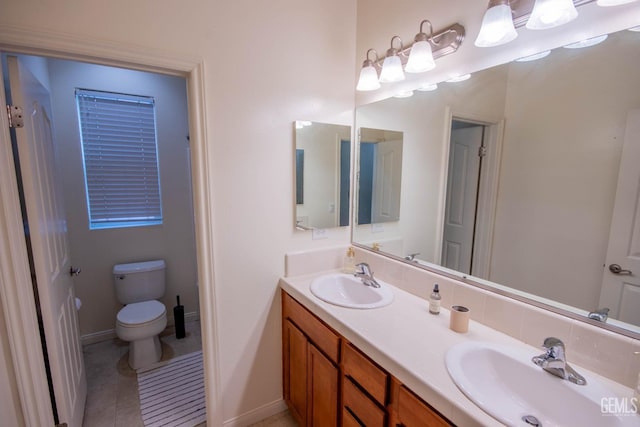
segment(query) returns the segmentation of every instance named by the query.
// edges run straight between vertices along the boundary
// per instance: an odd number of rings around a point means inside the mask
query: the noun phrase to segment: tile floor
[[[257,423],[253,424],[248,427],[298,427],[298,425],[288,411],[286,411],[270,417]]]
[[[139,404],[136,373],[128,365],[128,343],[115,339],[85,346],[83,350],[87,375],[88,390],[83,427],[143,427]],[[168,360],[175,357],[202,349],[199,320],[185,323],[186,337],[180,340],[176,339],[173,328],[169,328],[161,334],[161,339],[163,350],[162,360]]]
[[[83,349],[87,374],[88,390],[83,427],[143,427],[140,411],[136,374],[128,365],[128,343],[115,339],[88,345]],[[169,328],[160,335],[163,348],[163,354],[162,361],[202,349],[199,320],[185,323],[186,337],[180,340],[176,339],[173,328]],[[254,424],[249,427],[298,427],[296,423],[289,413],[285,411]],[[205,423],[197,427],[206,427]]]

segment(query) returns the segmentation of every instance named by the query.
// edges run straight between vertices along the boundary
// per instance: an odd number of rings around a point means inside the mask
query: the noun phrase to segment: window
[[[79,118],[90,229],[100,229],[162,224],[162,208],[159,177],[156,134],[155,107],[154,98],[139,96],[80,89],[76,89],[76,98]]]

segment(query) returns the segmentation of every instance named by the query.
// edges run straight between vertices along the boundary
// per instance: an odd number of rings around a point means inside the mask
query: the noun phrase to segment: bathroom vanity
[[[292,414],[301,426],[447,426],[499,426],[503,424],[476,405],[457,387],[447,370],[445,360],[450,349],[458,344],[474,341],[497,347],[504,346],[518,350],[518,361],[531,366],[531,358],[542,353],[539,349],[472,320],[467,333],[456,333],[449,329],[450,312],[445,307],[438,316],[429,314],[427,301],[391,285],[395,300],[387,306],[368,310],[348,308],[327,303],[314,296],[310,289],[312,281],[321,274],[306,274],[281,279],[283,350],[283,396]],[[605,384],[611,395],[623,398],[632,394],[632,390],[579,366],[575,368],[586,377],[588,382]],[[594,416],[594,426],[603,421],[614,421]],[[500,387],[501,378],[498,372],[493,382]],[[539,369],[540,378],[550,374]]]
[[[282,297],[283,353],[283,376],[284,398],[293,416],[301,426],[329,426],[333,425],[354,426],[364,425],[369,426],[403,425],[412,426],[449,426],[451,423],[399,381],[342,336],[305,308],[283,289]]]

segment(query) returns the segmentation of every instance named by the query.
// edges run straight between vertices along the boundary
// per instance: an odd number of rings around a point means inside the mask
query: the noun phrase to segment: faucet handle
[[[547,355],[556,359],[563,359],[565,354],[565,346],[563,342],[559,339],[554,337],[548,337],[543,341],[543,346],[546,350]]]
[[[359,270],[358,273],[368,275],[372,275],[373,273],[370,268],[370,267],[367,263],[364,262],[356,264],[356,268],[360,269]]]

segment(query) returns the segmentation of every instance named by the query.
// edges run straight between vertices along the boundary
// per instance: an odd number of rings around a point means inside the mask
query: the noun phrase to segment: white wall
[[[82,273],[73,279],[76,294],[83,302],[79,315],[81,336],[115,329],[116,312],[123,306],[115,297],[112,268],[115,264],[164,258],[167,265],[167,288],[163,300],[170,318],[178,294],[187,313],[198,311],[196,256],[191,195],[188,141],[188,122],[185,78],[181,78],[62,60],[49,60],[49,71],[59,170],[64,191],[72,264],[82,268]],[[163,218],[163,224],[156,226],[90,230],[89,225],[78,117],[74,91],[78,88],[124,93],[155,97],[156,121]]]
[[[215,264],[216,307],[204,307],[215,311],[220,324],[208,326],[218,329],[220,354],[206,356],[218,359],[220,367],[223,403],[222,419],[229,420],[281,399],[281,343],[279,297],[276,282],[284,271],[284,252],[349,243],[349,228],[332,229],[327,240],[312,241],[310,232],[294,231],[292,122],[300,118],[351,125],[355,76],[355,1],[324,0],[303,2],[288,0],[264,2],[242,0],[232,1],[194,0],[187,5],[168,0],[111,1],[91,0],[66,4],[26,0],[3,4],[0,26],[10,25],[33,32],[49,32],[82,42],[100,40],[110,45],[149,50],[157,54],[201,57],[204,63],[205,115],[208,144],[212,149],[209,165],[214,185],[213,207],[215,218],[213,226],[214,256],[199,261]]]

